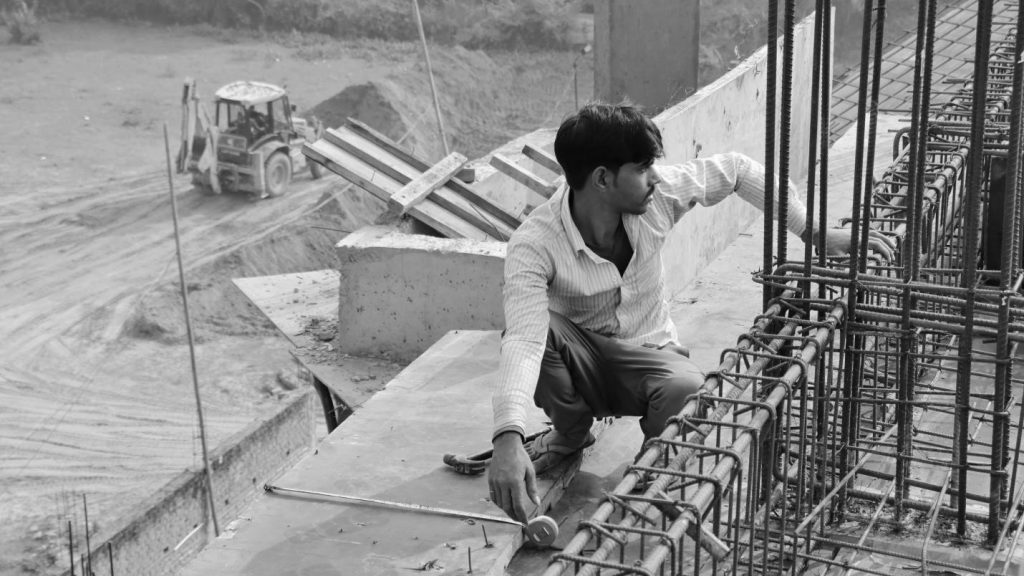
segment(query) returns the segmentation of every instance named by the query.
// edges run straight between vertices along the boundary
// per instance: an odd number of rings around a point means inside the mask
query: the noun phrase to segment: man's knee
[[[657,385],[660,389],[655,396],[660,397],[663,403],[675,410],[681,409],[686,400],[698,392],[704,381],[703,375],[694,368],[676,371],[672,375],[662,379]]]

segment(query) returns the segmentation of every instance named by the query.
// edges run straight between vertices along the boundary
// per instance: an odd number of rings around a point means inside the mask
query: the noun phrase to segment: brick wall
[[[167,576],[175,574],[197,554],[215,534],[208,519],[205,477],[201,466],[184,471],[139,505],[109,532],[94,539],[91,565],[96,576],[111,576],[109,549],[113,556],[113,574],[136,576]],[[314,439],[314,402],[312,390],[306,390],[292,398],[287,404],[264,415],[230,438],[210,454],[216,509],[221,532],[228,530],[241,511],[262,489],[262,485],[289,468],[312,448]]]

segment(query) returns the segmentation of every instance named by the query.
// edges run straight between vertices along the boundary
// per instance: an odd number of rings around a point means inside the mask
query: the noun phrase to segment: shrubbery
[[[37,44],[41,39],[38,20],[36,16],[36,5],[29,6],[22,0],[13,0],[12,6],[4,8],[0,14],[0,20],[8,29],[11,41],[18,44]]]
[[[122,19],[138,19],[163,23],[189,24],[204,23],[225,27],[257,30],[315,32],[339,38],[369,38],[413,41],[418,38],[411,2],[407,0],[38,0],[41,11]],[[542,49],[567,47],[566,31],[577,3],[570,0],[420,0],[425,29],[432,41],[471,48]]]

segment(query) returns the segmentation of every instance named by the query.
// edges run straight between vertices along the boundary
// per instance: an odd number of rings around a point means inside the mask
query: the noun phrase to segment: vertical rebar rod
[[[765,165],[765,197],[763,211],[764,223],[763,252],[763,269],[767,274],[774,270],[773,257],[774,202],[776,186],[775,175],[775,135],[778,44],[778,0],[768,0],[768,20],[766,98]],[[766,283],[763,287],[763,301],[762,310],[766,310],[773,295],[773,288]]]
[[[91,550],[90,529],[88,516],[87,497],[83,492],[82,496],[85,527],[86,547],[86,554],[88,570],[87,576],[91,576],[92,572],[91,557]]]
[[[857,305],[862,297],[858,284],[859,260],[857,245],[861,223],[859,216],[864,192],[863,179],[865,138],[869,58],[871,50],[871,24],[874,5],[873,0],[865,0],[863,8],[862,42],[858,99],[853,196],[853,202],[851,226],[849,271],[850,287],[847,294],[847,314],[849,318],[856,318]],[[855,400],[858,396],[860,380],[862,373],[862,360],[852,351],[862,349],[863,335],[855,334],[847,343],[844,366],[843,377],[843,408],[840,439],[839,476],[845,476],[849,469],[854,452],[850,449],[855,441],[858,409]],[[845,490],[838,506],[842,512],[845,499]]]
[[[983,174],[983,158],[989,55],[993,0],[979,0],[978,7],[974,62],[973,99],[971,118],[970,156],[968,160],[968,180],[965,205],[966,212],[963,227],[965,233],[964,272],[961,285],[967,290],[963,312],[965,323],[959,346],[959,354],[956,390],[956,407],[954,460],[957,471],[956,493],[957,529],[958,536],[966,533],[966,503],[967,488],[971,369],[972,363],[971,356],[974,326],[975,292],[977,277],[978,222]]]
[[[858,249],[860,253],[860,260],[861,272],[865,272],[868,260],[868,241],[871,229],[870,222],[872,199],[874,184],[874,153],[876,145],[878,107],[881,79],[882,58],[884,37],[884,26],[886,14],[886,0],[877,0],[877,7],[875,11],[874,44],[871,83],[871,92],[868,110],[868,140],[866,146],[864,181],[862,185],[866,187],[863,197],[861,235],[858,246],[851,245],[851,250]],[[858,214],[851,214],[852,218],[857,218]]]
[[[209,460],[203,410],[202,407],[194,345],[194,338],[189,307],[188,293],[184,270],[181,247],[176,199],[171,168],[170,151],[166,122],[163,127],[169,189],[172,212],[173,227],[179,276],[180,290],[182,295],[188,346],[189,344],[191,373],[199,427],[209,508],[215,535],[219,537],[219,529],[212,483],[212,469]]]
[[[415,18],[424,56],[433,103],[434,110],[439,134],[443,149],[446,156],[450,153],[439,103],[439,98],[436,87],[427,43],[421,15],[418,0],[412,0]]]
[[[1024,51],[1024,12],[1018,3],[1017,25],[1013,56],[1013,71],[1010,107],[1010,127],[1006,170],[1004,180],[1004,203],[1003,208],[1000,286],[1003,294],[1010,294],[1015,279],[1019,256],[1017,251],[1020,232],[1017,223],[1017,174],[1019,170],[1021,106],[1023,101],[1021,91],[1024,86],[1024,69],[1021,62],[1021,55]],[[1010,400],[1010,380],[1012,372],[1008,326],[1010,318],[1010,307],[1008,299],[1004,297],[1000,302],[996,354],[993,428],[988,531],[989,542],[994,543],[999,532],[1000,503],[1005,493],[1011,501],[1014,497],[1009,493],[1005,469],[1009,461],[1009,415],[1005,413]],[[1012,474],[1015,481],[1016,465]]]
[[[811,97],[811,121],[808,148],[807,207],[807,219],[804,249],[804,278],[811,277],[812,252],[812,237],[814,229],[814,221],[816,172],[820,167],[817,162],[819,109],[822,96],[822,84],[827,90],[828,84],[823,82],[821,75],[825,49],[823,43],[826,14],[824,6],[828,0],[816,0],[815,7],[814,36]],[[808,461],[806,444],[809,434],[807,415],[811,383],[805,378],[803,391],[799,400],[801,412],[800,427],[800,458],[798,464],[798,479],[806,478]],[[800,293],[807,299],[805,315],[810,320],[810,281],[803,281]],[[803,515],[803,505],[804,491],[801,486],[797,491],[796,512],[799,517]],[[817,378],[813,384],[815,388],[814,398],[820,398],[820,389],[817,384],[822,378]],[[817,431],[821,421],[817,416],[818,408],[813,408],[816,417],[814,430]],[[821,173],[821,181],[827,180],[827,173]],[[827,145],[827,140],[823,139],[823,147]],[[812,455],[811,462],[812,468],[814,461]],[[821,366],[820,358],[816,364]]]
[[[781,262],[787,260],[788,221],[788,204],[790,173],[790,154],[792,123],[792,115],[795,20],[795,0],[785,0],[784,11],[782,92],[781,103],[779,161],[778,196],[779,200],[777,209],[778,215],[777,255]]]
[[[1010,109],[1010,137],[1006,179],[1006,196],[1014,198],[1013,218],[1010,224],[1011,250],[1009,256],[1003,255],[1002,265],[1004,269],[1017,270],[1020,264],[1021,254],[1020,250],[1021,236],[1021,211],[1024,202],[1016,202],[1016,196],[1021,193],[1020,178],[1022,172],[1020,164],[1022,108],[1024,104],[1024,63],[1021,58],[1024,53],[1024,11],[1018,2],[1018,12],[1013,65],[1013,84]],[[1008,486],[1008,500],[1014,500],[1013,492],[1016,488],[1017,465],[1020,454],[1021,430],[1024,426],[1024,410],[1021,410],[1016,446],[1014,453],[1011,477]],[[1007,232],[1006,224],[1004,220],[1004,239]],[[1008,382],[1011,376],[1008,370],[1006,377]]]
[[[68,536],[68,550],[69,556],[70,572],[71,576],[75,576],[74,548],[73,541],[73,536],[72,523],[69,519],[67,522]]]
[[[831,0],[822,0],[822,11],[828,16],[822,31],[821,83],[822,82],[820,115],[820,169],[821,177],[820,181],[818,231],[817,245],[821,247],[818,251],[818,265],[824,267],[826,263],[825,239],[828,226],[828,178],[831,117],[832,67],[832,15]],[[818,298],[824,300],[826,292],[825,283],[819,283]]]
[[[907,480],[910,470],[910,464],[907,458],[912,454],[912,411],[908,403],[913,394],[913,387],[915,367],[914,352],[914,335],[909,316],[915,305],[910,283],[916,279],[920,252],[921,194],[924,184],[924,169],[927,145],[928,97],[926,85],[930,86],[926,62],[928,41],[930,6],[928,2],[923,1],[918,3],[917,28],[912,101],[909,163],[908,170],[910,176],[904,198],[906,213],[906,225],[901,252],[904,288],[902,297],[901,334],[898,345],[898,369],[896,419],[898,427],[895,476],[894,513],[897,523],[902,518],[904,511],[904,499],[910,494]]]

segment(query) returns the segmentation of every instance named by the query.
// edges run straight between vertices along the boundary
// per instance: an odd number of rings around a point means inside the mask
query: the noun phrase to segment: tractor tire
[[[307,160],[310,170],[311,178],[315,180],[322,178],[323,174],[323,167],[318,162],[311,160]]]
[[[276,197],[283,195],[289,186],[292,176],[292,168],[290,160],[284,153],[277,152],[272,154],[265,164],[264,181],[265,196]]]

